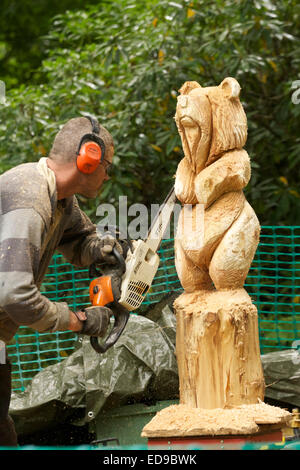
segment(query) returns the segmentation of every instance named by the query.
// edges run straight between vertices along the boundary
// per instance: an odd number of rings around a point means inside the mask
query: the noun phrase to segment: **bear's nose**
[[[187,107],[188,103],[188,96],[184,95],[183,96],[179,96],[178,99],[178,104],[183,108]]]
[[[183,126],[188,127],[194,127],[196,125],[193,119],[192,119],[188,116],[183,116],[180,121]]]

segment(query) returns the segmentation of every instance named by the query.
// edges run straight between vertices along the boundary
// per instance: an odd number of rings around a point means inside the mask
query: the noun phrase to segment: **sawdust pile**
[[[185,405],[173,405],[160,411],[144,428],[142,434],[143,437],[162,437],[193,436],[206,435],[211,436],[216,435],[253,434],[259,432],[259,425],[264,424],[284,424],[290,419],[291,415],[288,411],[261,402],[257,404],[245,405],[241,405],[232,409],[210,409],[192,408]]]

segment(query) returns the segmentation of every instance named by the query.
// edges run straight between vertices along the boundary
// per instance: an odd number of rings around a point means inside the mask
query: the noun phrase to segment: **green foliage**
[[[39,80],[43,81],[43,74],[40,75],[37,69],[41,63],[44,53],[45,43],[41,40],[41,36],[47,34],[52,19],[54,15],[70,10],[85,6],[87,4],[99,3],[99,0],[90,0],[85,3],[81,0],[42,0],[35,1],[29,0],[1,0],[0,27],[0,66],[1,74],[0,79],[5,81],[7,88],[18,85],[22,83],[28,83],[32,80]]]
[[[46,58],[37,72],[45,81],[9,90],[6,105],[0,109],[0,167],[2,171],[21,162],[37,160],[40,154],[46,154],[60,125],[73,116],[95,114],[113,136],[115,143],[114,173],[96,202],[81,199],[81,206],[94,218],[97,203],[104,201],[118,205],[118,196],[127,195],[129,204],[139,202],[148,204],[161,202],[172,184],[177,165],[182,157],[181,143],[173,118],[175,113],[177,91],[186,80],[196,80],[203,86],[217,85],[227,76],[234,76],[242,86],[241,98],[248,118],[249,135],[246,148],[252,160],[252,179],[246,189],[246,195],[263,225],[284,224],[289,225],[300,224],[297,170],[300,159],[300,141],[298,135],[300,107],[292,102],[292,83],[299,78],[299,42],[300,6],[296,0],[271,1],[217,0],[208,3],[203,0],[151,1],[118,0],[56,16],[53,20],[49,33],[43,39]]]

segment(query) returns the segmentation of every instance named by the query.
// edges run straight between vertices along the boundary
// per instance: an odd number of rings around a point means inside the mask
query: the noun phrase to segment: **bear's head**
[[[239,98],[241,88],[238,82],[232,77],[226,77],[219,86],[209,87],[202,87],[196,82],[185,82],[179,91],[175,120],[181,139],[184,153],[191,165],[192,170],[197,174],[204,168],[212,163],[224,154],[227,150],[241,149],[245,144],[247,137],[247,119]]]

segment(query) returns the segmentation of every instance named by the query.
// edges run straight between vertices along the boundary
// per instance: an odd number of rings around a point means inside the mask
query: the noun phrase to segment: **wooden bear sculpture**
[[[247,138],[247,119],[239,99],[240,85],[234,78],[228,77],[218,86],[202,87],[196,82],[187,82],[180,88],[175,119],[182,143],[184,155],[177,168],[175,184],[175,192],[182,205],[175,242],[175,262],[178,275],[185,292],[176,300],[174,305],[177,316],[177,334],[176,347],[180,384],[180,403],[199,408],[222,408],[254,403],[264,399],[264,382],[260,356],[258,332],[257,310],[243,286],[259,241],[260,226],[256,215],[244,196],[243,189],[249,181],[251,175],[249,156],[243,148]]]

